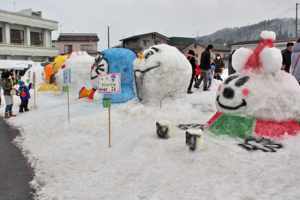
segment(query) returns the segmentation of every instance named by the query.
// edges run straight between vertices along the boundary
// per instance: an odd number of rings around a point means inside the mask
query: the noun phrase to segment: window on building
[[[198,57],[198,54],[196,54],[195,57]]]
[[[155,45],[157,45],[161,44],[161,41],[155,41]]]
[[[123,47],[128,47],[129,46],[129,42],[128,41],[123,43]]]
[[[34,46],[42,46],[42,33],[32,32],[30,32],[31,41],[31,45]]]
[[[92,45],[81,45],[81,51],[91,51],[93,49]]]
[[[21,30],[10,29],[10,37],[11,41],[9,41],[13,44],[24,44],[24,32],[25,31]]]
[[[152,34],[152,39],[155,39],[155,34]]]
[[[133,43],[133,47],[137,47],[137,40],[134,40]]]
[[[197,44],[194,44],[194,49],[198,48],[197,47]]]
[[[0,27],[0,43],[3,43],[2,28],[2,27]]]
[[[144,40],[144,46],[149,46],[150,44],[150,40]]]
[[[67,54],[71,53],[72,51],[72,45],[64,45],[64,53]]]

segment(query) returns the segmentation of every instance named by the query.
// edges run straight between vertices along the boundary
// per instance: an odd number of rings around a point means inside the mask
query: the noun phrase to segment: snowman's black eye
[[[234,75],[232,76],[230,76],[225,82],[225,84],[227,84],[239,76]]]
[[[153,55],[153,52],[152,51],[148,51],[150,52],[146,53],[145,57],[146,59],[152,55]]]
[[[249,76],[247,76],[240,78],[235,84],[235,86],[239,87],[245,84],[250,78]]]
[[[98,54],[95,59],[94,65],[98,65],[102,59],[103,55],[99,54]]]

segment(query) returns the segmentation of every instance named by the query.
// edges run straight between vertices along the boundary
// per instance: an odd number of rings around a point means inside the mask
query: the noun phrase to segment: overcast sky
[[[59,27],[57,31],[53,31],[52,35],[52,39],[56,40],[60,33],[97,33],[100,40],[98,44],[98,50],[103,50],[107,48],[108,41],[107,27],[110,26],[110,44],[113,46],[120,44],[120,39],[143,33],[153,32],[157,32],[168,37],[176,36],[185,37],[193,37],[207,35],[226,27],[231,28],[244,26],[258,23],[261,21],[276,18],[291,17],[295,18],[296,12],[296,2],[300,3],[300,0],[197,0],[46,0],[0,0],[0,9],[13,12],[17,12],[23,9],[31,8],[35,11],[42,11],[42,17],[48,19],[54,20],[59,22]]]

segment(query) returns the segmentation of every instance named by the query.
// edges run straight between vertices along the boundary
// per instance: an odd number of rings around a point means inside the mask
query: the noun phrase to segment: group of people
[[[218,54],[213,62],[211,62],[211,52],[213,49],[213,45],[210,44],[202,53],[199,67],[200,69],[200,78],[198,79],[199,73],[196,73],[197,69],[197,60],[195,60],[195,53],[193,50],[189,50],[187,58],[191,64],[192,68],[192,75],[189,86],[187,90],[187,94],[191,94],[193,93],[191,89],[193,85],[194,79],[195,81],[194,88],[198,89],[202,81],[204,82],[203,91],[209,91],[209,87],[211,86],[212,82],[212,78],[222,81],[221,75],[225,69],[225,65],[219,54]],[[287,47],[282,52],[282,60],[283,60],[281,69],[286,71],[287,73],[291,73],[296,79],[300,84],[300,37],[296,43],[287,43]],[[235,50],[231,54],[229,58],[229,75],[236,72],[231,65],[231,60]]]
[[[193,70],[192,71],[192,75],[189,86],[187,90],[187,94],[191,94],[193,93],[191,89],[192,87],[199,89],[201,87],[199,87],[203,80],[204,87],[203,85],[203,91],[209,91],[209,87],[211,86],[212,82],[212,78],[223,81],[222,80],[221,75],[222,74],[225,67],[225,65],[219,54],[217,54],[215,60],[211,61],[211,52],[213,49],[213,45],[209,44],[206,49],[202,52],[201,57],[199,68],[200,68],[200,77],[198,80],[198,73],[196,73],[197,66],[196,63],[195,57],[195,53],[193,50],[189,50],[187,59],[188,59],[191,64]],[[195,82],[194,86],[193,86],[194,78],[196,76]]]
[[[299,63],[300,57],[300,37],[295,44],[291,43],[287,43],[287,48],[284,50],[282,52],[283,61],[282,66],[282,70],[284,70],[288,73],[291,73],[296,79],[299,83],[300,86],[300,61]]]
[[[21,113],[25,111],[29,111],[28,106],[28,100],[30,99],[30,95],[29,91],[31,88],[31,82],[28,87],[26,86],[24,82],[20,80],[18,83],[19,84],[19,88],[18,90],[14,88],[14,84],[12,80],[11,73],[9,72],[3,72],[2,75],[1,85],[1,89],[3,89],[3,93],[5,100],[6,104],[5,113],[5,118],[15,117],[17,115],[14,115],[12,110],[13,104],[13,95],[19,95],[21,100],[21,103],[19,108],[19,112]],[[1,104],[1,94],[0,96],[0,106]]]

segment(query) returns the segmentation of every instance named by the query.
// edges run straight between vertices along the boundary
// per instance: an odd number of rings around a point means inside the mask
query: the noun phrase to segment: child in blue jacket
[[[19,85],[20,85],[19,89],[19,93],[21,101],[20,109],[19,112],[22,113],[24,107],[25,111],[29,111],[28,106],[28,100],[30,99],[30,95],[29,90],[31,89],[31,85],[32,83],[29,84],[28,89],[27,87],[23,81],[19,81]]]

